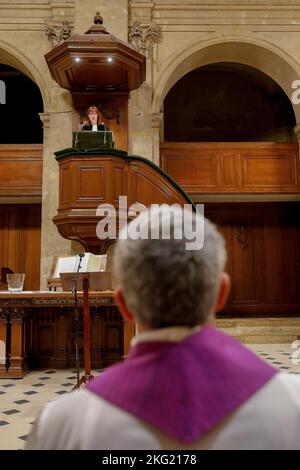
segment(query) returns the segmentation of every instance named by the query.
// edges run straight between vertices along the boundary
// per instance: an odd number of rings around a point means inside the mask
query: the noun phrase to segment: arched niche
[[[0,144],[39,144],[43,143],[43,129],[39,114],[43,112],[43,102],[41,93],[38,87],[34,81],[18,69],[0,62],[0,79],[5,88],[5,105],[0,107],[1,125]]]
[[[23,52],[16,48],[5,42],[0,40],[0,63],[11,67],[16,69],[21,72],[33,81],[38,87],[42,96],[44,112],[48,112],[50,109],[50,91],[40,70]]]
[[[229,62],[247,65],[264,73],[273,79],[282,89],[290,99],[294,91],[292,87],[293,82],[300,79],[300,65],[290,56],[285,51],[270,43],[253,38],[217,38],[192,45],[181,52],[175,55],[167,62],[161,70],[157,81],[155,87],[152,106],[153,113],[160,113],[163,108],[163,103],[167,94],[175,84],[185,75],[193,70],[206,65],[223,62]],[[300,107],[292,103],[296,119],[296,123],[300,121]]]
[[[280,86],[270,77],[256,68],[234,62],[221,62],[200,67],[184,75],[170,90],[164,100],[164,142],[261,142],[265,141],[286,142],[296,141],[294,130],[296,124],[294,111],[290,100]]]

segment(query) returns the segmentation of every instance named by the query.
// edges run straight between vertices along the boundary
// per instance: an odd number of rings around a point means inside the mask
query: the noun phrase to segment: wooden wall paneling
[[[112,196],[112,201],[114,205],[119,205],[119,195],[127,195],[128,189],[127,181],[128,173],[127,166],[125,163],[121,162],[116,163],[112,161],[112,176],[111,180],[112,184],[112,188],[111,192]]]
[[[298,152],[292,152],[287,148],[285,153],[278,148],[278,152],[274,149],[270,150],[261,150],[258,146],[257,150],[251,149],[242,153],[242,168],[243,180],[242,184],[244,188],[260,188],[264,187],[270,190],[274,189],[278,191],[289,191],[293,192],[299,190],[298,175]],[[296,144],[291,144],[292,148],[294,148]]]
[[[281,238],[282,250],[287,256],[283,256],[283,272],[286,273],[285,277],[286,287],[284,291],[285,295],[284,299],[285,303],[289,302],[296,303],[300,303],[300,291],[299,287],[300,283],[300,279],[297,262],[298,258],[297,248],[297,231],[300,235],[299,224],[296,230],[295,227],[294,215],[292,218],[290,214],[283,214],[283,218],[282,222],[285,228],[283,232],[283,237]]]
[[[26,272],[24,288],[29,290],[38,289],[40,284],[40,256],[41,234],[41,205],[0,205],[0,266],[8,267],[15,272]]]
[[[66,164],[62,170],[60,176],[59,184],[60,186],[60,196],[61,206],[62,208],[69,207],[70,207],[71,201],[71,190],[72,186],[71,181],[71,171],[70,164]]]
[[[267,289],[265,301],[269,306],[273,307],[273,312],[277,313],[280,312],[287,313],[300,312],[299,282],[300,280],[297,262],[297,241],[300,235],[299,224],[297,218],[298,204],[292,203],[288,204],[283,204],[281,209],[277,214],[271,211],[269,215],[265,220],[264,234],[265,240],[265,251],[264,255],[266,268],[266,281]]]
[[[57,364],[61,363],[63,367],[64,366],[69,364],[69,351],[68,349],[70,332],[69,327],[69,316],[72,310],[68,309],[61,308],[56,310],[51,314],[55,315],[53,330],[54,333],[53,338],[53,356],[55,359],[55,363]]]
[[[12,210],[9,215],[9,224],[8,228],[9,232],[8,248],[8,257],[11,269],[15,272],[24,272],[25,263],[24,256],[20,256],[20,253],[25,253],[25,247],[23,234],[24,232],[24,218],[19,209],[15,210]]]
[[[77,198],[76,203],[85,202],[98,202],[100,203],[105,201],[107,193],[105,180],[104,175],[104,166],[99,164],[91,165],[83,164],[80,166],[78,166],[77,171],[78,179],[77,183],[78,187]]]
[[[241,156],[239,152],[235,154],[235,153],[228,151],[221,151],[220,158],[220,175],[218,180],[220,185],[223,185],[224,187],[234,189],[241,186],[242,173],[241,164]]]
[[[0,196],[6,197],[9,196],[41,196],[42,192],[42,168],[43,148],[43,144],[0,144]]]
[[[132,162],[128,169],[129,176],[128,179],[128,204],[130,205],[136,202],[149,206],[152,204],[160,204],[165,203],[169,204],[178,203],[182,203],[182,200],[178,197],[178,193],[174,188],[171,183],[165,180],[162,184],[162,177],[154,169],[147,167],[141,162]]]
[[[232,281],[233,303],[240,303],[255,304],[259,303],[259,287],[261,284],[262,280],[257,269],[259,260],[259,242],[256,225],[258,221],[255,219],[245,218],[241,217],[232,224],[232,242],[233,276]]]
[[[34,353],[37,358],[38,356],[38,365],[41,367],[50,367],[50,360],[54,355],[55,333],[55,318],[53,314],[51,309],[47,311],[41,309],[38,313],[34,312],[35,316],[35,346]]]
[[[225,203],[217,204],[205,204],[205,215],[213,221],[219,228],[226,240],[228,259],[226,268],[232,280],[232,286],[227,305],[221,314],[237,316],[252,315],[283,315],[300,314],[300,296],[299,292],[300,276],[300,250],[300,229],[297,215],[298,209],[298,203],[251,203],[229,204]]]
[[[25,290],[39,290],[40,286],[40,271],[41,249],[41,205],[33,205],[28,208],[26,220],[25,241],[25,260],[24,272],[26,273],[24,287]]]
[[[264,241],[265,249],[264,256],[267,276],[266,285],[266,302],[273,303],[283,302],[285,297],[282,279],[280,273],[284,274],[283,267],[283,259],[287,254],[287,250],[284,249],[283,240],[284,235],[285,237],[286,227],[283,233],[281,222],[283,221],[279,214],[274,214],[265,217],[264,232]],[[294,247],[290,246],[290,250]],[[292,266],[290,266],[291,270]]]
[[[216,152],[208,152],[204,154],[200,152],[196,155],[191,156],[189,151],[189,155],[185,155],[179,159],[176,155],[169,155],[165,156],[163,169],[168,173],[183,187],[185,191],[192,193],[198,191],[200,182],[202,190],[208,190],[217,189],[218,185],[217,176],[217,166],[218,164]]]
[[[0,205],[0,267],[9,267],[8,247],[9,239],[9,213],[7,210],[3,210]]]
[[[232,193],[299,193],[300,189],[299,182],[299,148],[297,143],[263,143],[259,142],[227,143],[173,143],[161,143],[161,166],[182,186],[184,190],[192,194],[203,193],[225,194]]]
[[[233,279],[234,268],[233,261],[233,254],[232,256],[233,248],[233,243],[232,230],[233,232],[232,226],[227,216],[223,217],[220,212],[212,214],[206,204],[205,206],[205,211],[204,215],[215,223],[225,240],[225,244],[227,253],[227,260],[225,270],[229,275],[231,280]],[[233,290],[231,285],[231,287],[229,295],[228,304],[232,304],[233,300]]]
[[[105,366],[112,364],[118,360],[122,357],[124,352],[122,344],[123,344],[122,337],[123,339],[123,322],[119,312],[117,308],[110,308],[105,309],[104,313],[103,311],[102,332],[103,358]]]

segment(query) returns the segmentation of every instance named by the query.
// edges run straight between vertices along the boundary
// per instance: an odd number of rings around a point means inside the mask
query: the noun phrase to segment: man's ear
[[[117,288],[115,292],[114,297],[121,314],[126,321],[131,321],[133,320],[133,316],[131,312],[128,309],[122,292],[120,288]]]
[[[229,295],[231,285],[231,281],[229,276],[228,273],[224,272],[225,273],[222,273],[219,291],[216,304],[215,307],[215,312],[220,312],[218,311],[222,310],[226,303]]]

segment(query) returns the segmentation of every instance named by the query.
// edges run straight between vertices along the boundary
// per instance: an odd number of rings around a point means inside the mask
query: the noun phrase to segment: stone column
[[[139,89],[135,90],[130,93],[129,108],[129,153],[131,154],[138,155],[153,160],[152,145],[151,109],[151,86],[146,81]]]
[[[131,12],[129,34],[129,41],[133,47],[146,57],[146,79],[143,85],[137,90],[131,93],[131,98],[129,102],[129,153],[138,154],[149,159],[159,165],[159,146],[156,145],[156,141],[159,136],[156,132],[156,128],[153,128],[152,107],[153,75],[153,70],[155,66],[157,49],[156,45],[159,40],[159,26],[153,22],[153,4],[145,3],[132,6]]]
[[[163,113],[153,113],[152,116],[152,144],[153,162],[160,166],[160,151],[161,133],[161,129],[163,117]]]
[[[47,289],[47,277],[49,276],[51,264],[54,256],[71,255],[71,241],[64,239],[58,232],[52,220],[57,213],[59,193],[59,179],[58,164],[55,159],[54,152],[71,146],[72,142],[72,112],[71,103],[69,100],[69,106],[63,106],[64,102],[69,99],[68,92],[61,90],[55,83],[54,90],[57,96],[54,101],[54,107],[56,111],[39,114],[44,126],[43,168],[42,205],[41,252],[41,290]]]

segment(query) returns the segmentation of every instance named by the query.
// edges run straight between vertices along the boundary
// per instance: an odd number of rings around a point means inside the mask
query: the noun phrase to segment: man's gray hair
[[[138,323],[154,329],[171,326],[195,326],[206,322],[213,312],[217,299],[221,278],[226,262],[226,253],[224,240],[213,224],[199,213],[178,207],[174,211],[174,207],[164,205],[163,210],[149,210],[142,213],[128,227],[126,231],[121,232],[114,255],[114,268],[117,279],[124,296],[126,304]],[[204,228],[204,244],[201,249],[193,250],[186,249],[188,240],[185,235],[185,230],[180,240],[176,234],[188,220],[195,225],[199,220]],[[153,223],[161,234],[165,231],[172,233],[170,239],[153,239],[145,237],[145,233],[149,235],[153,229]],[[142,234],[140,238],[130,237],[130,226],[138,223]],[[171,223],[171,230],[165,225],[170,223],[170,212],[172,212]]]

